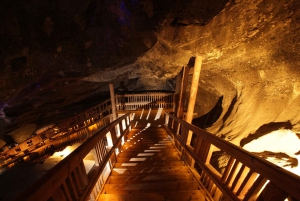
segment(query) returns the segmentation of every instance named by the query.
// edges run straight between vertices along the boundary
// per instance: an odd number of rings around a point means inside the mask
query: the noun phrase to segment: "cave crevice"
[[[293,127],[290,121],[285,121],[287,122],[271,122],[267,124],[265,124],[259,127],[254,133],[249,135],[245,138],[240,141],[240,146],[242,147],[252,141],[267,134],[280,129],[292,129]]]
[[[223,110],[222,105],[223,100],[223,96],[220,96],[218,100],[214,107],[206,114],[203,115],[203,116],[196,118],[195,117],[192,121],[192,124],[200,128],[204,129],[209,127],[213,125],[218,119],[222,113]]]

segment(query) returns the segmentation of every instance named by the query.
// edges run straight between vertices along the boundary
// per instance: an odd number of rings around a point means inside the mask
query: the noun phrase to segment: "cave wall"
[[[298,131],[300,117],[298,113],[300,88],[299,71],[299,35],[300,4],[298,0],[259,0],[253,1],[241,0],[197,1],[189,0],[165,1],[153,0],[75,1],[48,1],[42,2],[31,0],[26,3],[19,1],[2,4],[1,51],[0,107],[2,118],[0,124],[2,133],[6,134],[29,123],[31,129],[26,135],[30,135],[36,128],[59,117],[63,110],[66,115],[79,111],[87,98],[93,104],[105,89],[108,82],[114,82],[117,88],[120,81],[130,82],[129,90],[173,89],[168,80],[173,79],[192,56],[201,55],[203,59],[196,109],[197,117],[204,115],[212,109],[220,96],[223,96],[222,106],[223,110],[218,120],[207,130],[237,144],[244,138],[265,124],[290,121],[294,131]],[[23,135],[21,131],[12,136]]]
[[[207,130],[217,135],[222,136],[238,145],[243,138],[254,132],[262,125],[272,122],[285,122],[290,121],[295,132],[299,131],[299,77],[299,54],[297,50],[299,46],[299,1],[288,0],[284,1],[276,1],[261,0],[257,1],[237,1],[228,3],[225,9],[204,26],[188,25],[174,28],[166,23],[159,35],[162,41],[166,42],[183,55],[202,55],[204,59],[201,74],[197,105],[199,116],[207,113],[216,103],[217,99],[210,100],[213,104],[206,100],[204,90],[208,90],[213,94],[224,96],[223,106],[224,110],[217,122]]]

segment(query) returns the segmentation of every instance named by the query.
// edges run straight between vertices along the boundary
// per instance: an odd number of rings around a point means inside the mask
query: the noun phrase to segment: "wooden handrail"
[[[36,151],[38,148],[42,149],[42,146],[50,146],[49,139],[51,139],[57,135],[61,135],[62,133],[66,137],[70,136],[75,131],[77,132],[81,130],[86,126],[93,124],[100,119],[111,114],[112,107],[111,104],[111,100],[107,99],[99,104],[80,113],[68,118],[61,120],[57,124],[49,126],[44,130],[38,134],[28,139],[16,146],[12,148],[6,147],[0,156],[6,160],[0,164],[0,167],[9,168],[13,166],[20,161],[20,159],[29,154]],[[118,110],[134,110],[134,109],[147,107],[148,108],[173,108],[173,93],[159,92],[149,92],[151,93],[128,94],[120,95],[116,95],[116,99],[118,104],[116,106]],[[37,157],[41,154],[31,154],[31,156],[25,160],[31,161],[34,159],[40,160]],[[51,152],[58,150],[51,150],[55,147],[50,147],[52,148],[47,150]],[[42,156],[46,156],[47,152]],[[126,100],[124,103],[124,97]],[[61,145],[56,147],[62,147]]]
[[[199,165],[202,170],[206,172],[206,173],[220,189],[225,194],[233,199],[239,199],[231,189],[235,187],[229,187],[227,184],[231,183],[227,178],[227,182],[222,181],[218,176],[214,174],[214,170],[212,170],[212,166],[208,164],[207,159],[203,160],[200,159],[201,152],[203,152],[199,146],[195,145],[194,148],[186,144],[186,138],[185,133],[190,131],[197,135],[197,143],[201,141],[205,141],[208,143],[213,145],[222,151],[226,152],[229,155],[236,161],[236,165],[241,164],[248,168],[252,171],[257,173],[264,178],[275,184],[278,187],[286,192],[291,196],[295,198],[300,200],[300,177],[276,165],[253,154],[231,143],[213,135],[174,116],[167,113],[165,113],[165,118],[166,124],[165,126],[167,129],[181,145],[184,149]],[[240,172],[232,173],[233,177],[235,174],[239,176],[243,173],[244,169],[239,169]],[[229,180],[231,180],[232,185],[236,185],[238,178],[233,183],[234,178]],[[177,132],[179,125],[181,129],[181,134]],[[233,171],[231,170],[228,168],[229,171]],[[242,190],[240,188],[239,192]]]
[[[168,93],[162,92],[160,93],[156,92],[154,93],[146,93],[132,94],[128,94],[116,95],[116,104],[117,110],[134,110],[140,108],[171,108],[173,107],[174,93]]]
[[[121,138],[128,132],[129,126],[128,121],[129,123],[130,113],[126,114],[105,127],[83,143],[68,156],[51,169],[29,188],[14,200],[18,201],[29,200],[35,201],[38,200],[40,201],[47,200],[53,196],[61,187],[63,192],[62,194],[67,197],[72,198],[71,194],[75,194],[73,196],[77,196],[81,200],[85,200],[87,199],[102,171],[111,157],[115,150],[115,149],[120,143]],[[80,175],[75,175],[78,170],[83,163],[83,160],[90,151],[96,147],[98,142],[101,142],[108,132],[116,135],[115,129],[117,125],[122,126],[123,120],[127,120],[126,127],[123,131],[120,136],[114,136],[116,140],[113,147],[110,150],[104,157],[98,167],[96,167],[96,174],[94,170],[93,175],[81,175],[84,173],[80,171]],[[74,186],[79,185],[78,183],[84,184],[84,186],[80,186],[80,188],[84,187],[84,190],[75,193],[69,192],[66,193],[66,186],[71,182],[71,190],[75,190]],[[73,184],[70,180],[72,180],[75,176],[78,178],[83,176],[84,180],[76,183],[73,180]]]

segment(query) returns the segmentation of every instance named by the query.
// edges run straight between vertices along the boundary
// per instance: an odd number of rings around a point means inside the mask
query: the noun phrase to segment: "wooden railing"
[[[97,196],[107,178],[111,168],[115,162],[118,152],[122,145],[122,143],[126,138],[130,125],[130,113],[128,113],[106,126],[88,139],[63,160],[46,173],[45,175],[14,200],[24,201],[35,200],[43,201],[50,200],[65,200],[69,201],[78,200],[95,200],[95,196]],[[84,163],[85,157],[91,152],[93,153],[94,163],[95,163],[92,169],[87,172]],[[106,145],[106,141],[108,134],[112,141],[113,145],[109,150]],[[119,128],[119,132],[115,131]]]
[[[174,93],[161,93],[155,92],[157,93],[148,93],[132,94],[116,95],[116,104],[117,110],[129,110],[142,109],[146,109],[153,108],[151,109],[158,108],[173,108]]]
[[[278,166],[256,156],[247,151],[224,140],[186,122],[178,118],[166,113],[165,116],[165,127],[169,134],[173,137],[174,143],[185,161],[193,169],[197,172],[199,179],[206,189],[211,195],[214,200],[219,200],[222,196],[232,200],[264,200],[273,201],[294,200],[300,200],[300,177],[283,169]],[[218,170],[218,165],[214,165],[214,161],[218,160],[214,155],[219,154],[218,158],[223,160],[223,168]],[[188,135],[189,131],[193,133],[193,137],[190,143],[187,144]]]
[[[70,130],[70,129],[75,130],[80,128],[84,126],[92,124],[93,122],[106,116],[110,114],[112,109],[111,106],[111,101],[108,99],[93,107],[88,109],[85,111],[63,120],[58,123],[57,126],[60,130],[62,132],[66,132]]]
[[[7,146],[5,150],[3,150],[0,156],[5,159],[3,163],[0,163],[0,168],[9,168],[13,166],[21,161],[41,161],[53,154],[54,152],[64,148],[80,140],[83,140],[92,135],[92,131],[102,128],[110,122],[109,116],[111,113],[111,107],[110,100],[107,100],[87,110],[67,119],[65,119],[54,125],[49,126],[45,129],[40,130],[37,134],[33,136],[13,147],[9,149]]]

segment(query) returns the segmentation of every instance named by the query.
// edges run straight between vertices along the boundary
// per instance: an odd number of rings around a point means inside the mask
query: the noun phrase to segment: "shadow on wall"
[[[196,118],[192,120],[192,124],[200,128],[204,129],[209,127],[213,125],[213,123],[217,121],[217,120],[220,116],[221,115],[223,110],[222,106],[223,96],[221,96],[218,100],[216,104],[213,109],[206,114],[200,117]]]
[[[251,134],[247,137],[241,140],[240,145],[242,147],[253,140],[258,139],[258,138],[263,136],[274,131],[281,129],[292,129],[293,126],[292,125],[290,121],[286,121],[288,122],[273,122],[266,124],[263,125],[257,129],[255,133]]]

